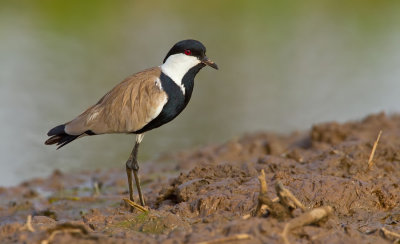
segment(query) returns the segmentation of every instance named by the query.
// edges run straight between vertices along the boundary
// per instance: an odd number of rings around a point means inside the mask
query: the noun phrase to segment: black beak
[[[218,70],[218,68],[217,64],[210,60],[208,57],[204,56],[204,57],[201,62],[217,70]]]

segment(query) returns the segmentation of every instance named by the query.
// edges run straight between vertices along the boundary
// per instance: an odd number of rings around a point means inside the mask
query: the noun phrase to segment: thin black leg
[[[141,189],[139,175],[138,176],[139,167],[137,159],[138,149],[141,142],[143,138],[143,134],[138,134],[136,140],[134,147],[127,162],[126,163],[126,170],[128,178],[129,194],[130,200],[133,201],[133,188],[132,171],[133,173],[140,201],[140,205],[145,206],[145,203],[143,195]]]
[[[131,159],[130,160],[131,156],[126,163],[126,171],[128,180],[129,194],[129,199],[132,201],[134,201],[133,196],[133,188],[132,173],[132,169],[131,164],[132,160]],[[131,207],[131,211],[133,211],[133,207]]]

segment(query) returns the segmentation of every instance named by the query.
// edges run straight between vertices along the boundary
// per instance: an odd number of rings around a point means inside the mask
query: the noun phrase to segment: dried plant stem
[[[266,195],[267,191],[267,184],[265,178],[265,173],[263,169],[262,168],[261,173],[258,177],[260,184],[260,190],[259,197],[256,209],[254,213],[254,216],[259,216],[261,212],[261,208],[263,204],[264,203],[260,200],[262,196]]]
[[[373,145],[373,148],[372,148],[368,162],[368,169],[371,169],[373,165],[373,160],[376,149],[382,133],[382,130],[380,130],[376,140]]]
[[[247,234],[236,234],[236,235],[225,237],[209,241],[199,242],[196,244],[216,244],[225,242],[229,242],[242,240],[246,240],[251,239],[251,236]]]
[[[285,205],[286,206],[294,208],[298,207],[303,210],[301,211],[306,211],[306,207],[294,196],[292,192],[285,188],[281,182],[277,182],[277,183],[275,187],[281,203]]]
[[[323,206],[325,207],[316,208],[309,211],[291,220],[286,224],[282,233],[282,238],[285,244],[289,244],[290,243],[287,236],[290,231],[297,228],[307,225],[319,222],[321,220],[326,217],[330,215],[333,211],[332,207],[328,206]]]
[[[31,232],[35,232],[35,229],[33,227],[31,221],[32,223],[32,215],[28,215],[27,218],[27,220],[25,224],[21,229],[22,230],[27,230]]]
[[[296,208],[296,207],[300,207],[304,212],[305,208],[301,203],[289,190],[285,188],[281,182],[277,182],[275,188],[279,199],[270,200],[272,199],[267,195],[267,185],[265,177],[265,173],[264,170],[261,170],[261,174],[258,177],[260,184],[260,193],[259,193],[257,206],[254,212],[253,211],[253,216],[261,216],[263,213],[263,207],[267,209],[273,217],[277,218],[282,220],[287,218],[292,217],[292,210]]]
[[[395,238],[398,240],[400,239],[400,234],[392,231],[387,230],[386,228],[382,227],[380,230],[382,234],[386,237],[390,237]]]
[[[51,233],[49,237],[45,240],[41,241],[41,244],[47,244],[51,243],[56,235],[62,233],[80,233],[82,232],[78,229],[70,229],[66,230],[56,230]]]
[[[58,225],[53,228],[48,229],[47,231],[49,235],[50,236],[46,239],[41,241],[40,243],[43,244],[47,244],[51,243],[57,234],[66,233],[79,234],[84,235],[88,235],[89,233],[85,226],[84,225],[68,223],[64,223]]]

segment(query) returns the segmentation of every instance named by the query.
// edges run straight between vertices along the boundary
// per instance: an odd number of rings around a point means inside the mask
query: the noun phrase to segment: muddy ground
[[[132,214],[122,199],[127,196],[126,176],[123,162],[118,169],[76,173],[64,173],[57,171],[46,179],[33,179],[15,187],[0,188],[0,243],[195,243],[207,241],[211,243],[283,243],[282,233],[286,223],[303,214],[300,209],[290,209],[292,215],[284,217],[275,216],[267,209],[258,217],[253,217],[258,200],[260,185],[258,177],[263,168],[268,188],[267,195],[272,199],[276,198],[275,184],[279,181],[306,206],[307,210],[329,205],[334,209],[331,215],[315,222],[289,231],[287,238],[290,243],[390,243],[398,241],[400,232],[400,115],[376,114],[359,121],[341,124],[333,122],[315,125],[310,131],[294,133],[286,136],[269,133],[250,134],[218,146],[212,146],[162,157],[156,161],[141,164],[141,175],[147,203],[151,209],[147,214],[136,210]],[[376,148],[371,169],[367,166],[373,145],[380,130],[384,131]],[[164,161],[174,162],[165,165]]]

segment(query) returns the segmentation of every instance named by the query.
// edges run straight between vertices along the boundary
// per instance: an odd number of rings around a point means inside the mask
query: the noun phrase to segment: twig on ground
[[[373,145],[370,155],[368,162],[368,169],[371,169],[373,165],[373,160],[376,149],[382,133],[382,130],[380,130],[376,140]]]
[[[286,206],[291,208],[294,209],[297,207],[301,208],[303,212],[306,211],[306,207],[287,189],[285,188],[281,182],[277,182],[275,187],[276,191],[281,203]]]
[[[102,184],[97,181],[94,181],[93,186],[93,196],[99,196],[100,194],[100,185]]]
[[[333,211],[332,207],[328,206],[323,206],[325,207],[316,208],[309,211],[289,221],[285,226],[283,231],[281,235],[283,240],[285,244],[289,244],[290,243],[288,239],[288,234],[291,230],[307,225],[319,222],[321,220],[326,217],[330,215]]]
[[[258,177],[260,184],[260,192],[258,197],[258,201],[256,209],[253,213],[253,216],[262,216],[261,210],[263,206],[267,206],[271,216],[281,220],[289,217],[293,217],[292,212],[295,208],[300,208],[304,213],[307,209],[294,195],[294,194],[284,187],[282,183],[278,181],[275,186],[275,187],[279,200],[280,201],[272,200],[267,196],[267,185],[264,170],[261,170],[261,173]],[[319,222],[320,221],[333,213],[332,207],[328,206],[316,208],[306,212],[295,218],[294,218],[287,222],[281,235],[284,243],[289,244],[288,235],[291,230],[307,225]],[[248,219],[250,216],[243,216],[243,219]]]
[[[260,194],[258,195],[258,199],[257,206],[254,212],[253,211],[253,216],[262,216],[263,214],[263,208],[265,205],[271,215],[272,216],[278,219],[283,219],[287,218],[292,217],[292,209],[291,209],[285,205],[285,201],[282,201],[278,194],[279,200],[280,201],[274,201],[269,198],[267,194],[267,189],[268,189],[266,180],[265,179],[265,175],[264,170],[261,170],[261,174],[257,177],[260,182]],[[288,194],[294,197],[292,193]]]
[[[146,212],[145,213],[149,212],[149,210],[147,208],[140,205],[130,200],[131,199],[124,198],[123,201],[124,199],[125,203],[132,207],[136,208],[137,209],[142,212]]]
[[[88,233],[87,229],[83,225],[67,223],[63,223],[47,230],[49,237],[46,239],[41,241],[41,244],[48,244],[53,241],[53,240],[57,234],[64,233],[80,234],[87,235]]]
[[[247,215],[243,215],[241,218],[244,220],[246,220],[252,217],[252,215],[250,214],[245,214]]]
[[[225,237],[209,241],[198,242],[197,244],[216,244],[225,242],[229,242],[242,240],[246,240],[251,239],[251,236],[247,234],[236,234],[236,235]]]
[[[262,195],[266,195],[267,191],[267,184],[265,178],[265,173],[263,169],[262,168],[261,173],[258,177],[260,184],[260,189],[257,206],[255,212],[254,211],[254,216],[260,216],[261,214],[261,208],[263,204],[263,203],[260,199],[260,198]]]
[[[25,229],[31,232],[35,232],[35,229],[33,227],[31,221],[32,223],[32,215],[28,215],[27,218],[27,220],[25,224],[21,229],[21,230],[25,230]]]
[[[380,230],[381,236],[382,234],[384,238],[395,239],[395,243],[397,243],[400,239],[400,234],[392,231],[387,230],[386,228],[382,227]]]

